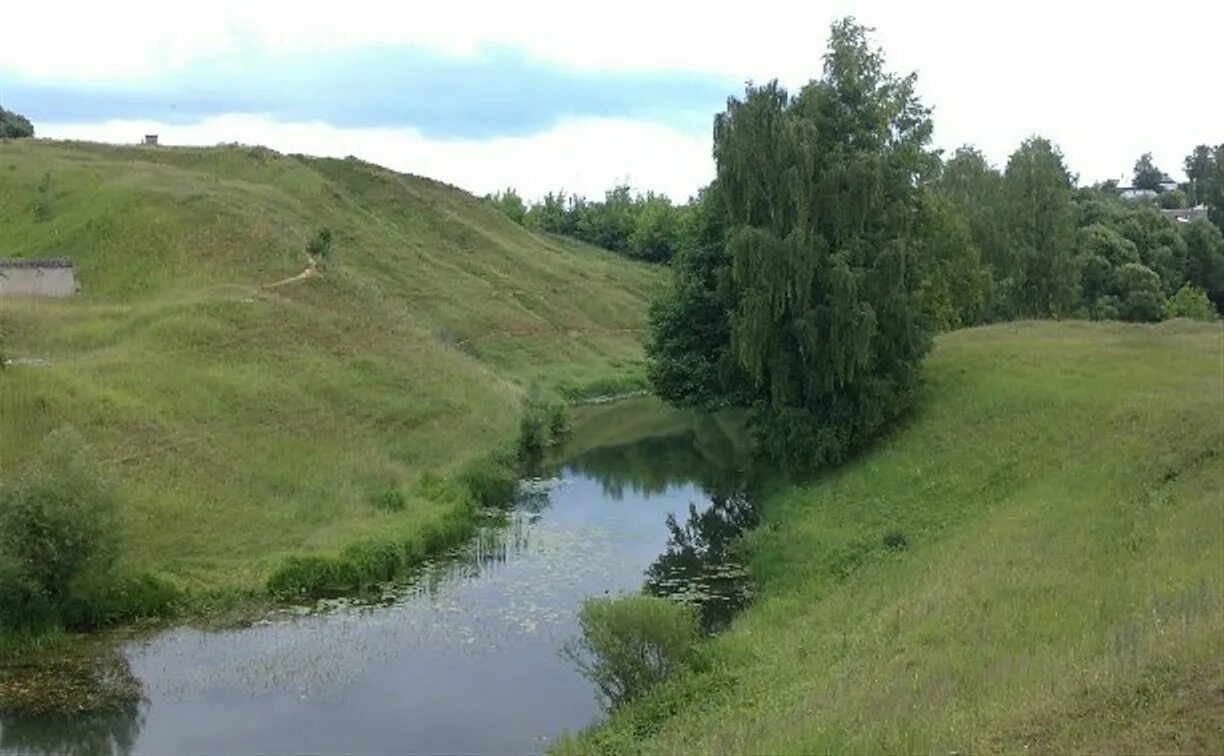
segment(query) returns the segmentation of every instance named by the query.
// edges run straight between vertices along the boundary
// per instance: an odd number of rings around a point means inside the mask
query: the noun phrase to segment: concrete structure
[[[1178,222],[1190,223],[1200,219],[1208,219],[1208,209],[1203,204],[1193,208],[1177,209],[1162,209],[1159,211],[1164,217],[1169,218]]]
[[[158,135],[154,134],[148,134],[144,136],[143,143],[145,145],[150,145],[154,146],[158,145],[159,139]]]
[[[0,259],[0,297],[23,296],[64,297],[74,295],[79,288],[71,261],[65,258],[39,260],[29,259]]]

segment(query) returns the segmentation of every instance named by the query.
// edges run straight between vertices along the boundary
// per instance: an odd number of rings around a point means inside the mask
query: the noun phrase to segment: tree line
[[[676,205],[665,195],[652,192],[634,193],[628,185],[620,184],[607,191],[602,201],[589,199],[577,194],[568,194],[563,190],[547,193],[540,201],[528,204],[512,187],[485,197],[513,221],[534,230],[564,235],[635,258],[653,262],[668,262],[675,256],[685,236],[685,225],[693,203]]]
[[[1214,308],[1224,308],[1224,252],[1219,229],[1224,223],[1224,145],[1196,147],[1184,161],[1187,180],[1175,188],[1147,153],[1136,162],[1131,190],[1139,190],[1139,199],[1125,199],[1116,180],[1080,187],[1056,145],[1036,135],[1020,145],[1000,171],[974,147],[962,147],[946,158],[933,150],[925,153],[922,173],[915,173],[925,214],[925,277],[919,295],[941,330],[1022,317],[1070,317],[1154,321],[1169,316],[1203,317]],[[708,243],[725,244],[724,229],[704,228],[709,203],[725,201],[715,182],[681,205],[657,193],[634,193],[628,185],[617,185],[598,201],[560,191],[547,193],[538,203],[527,203],[512,187],[486,197],[516,223],[540,231],[565,235],[644,261],[670,263],[682,252]],[[1178,221],[1159,211],[1203,205],[1210,220]]]
[[[930,145],[932,117],[916,93],[916,76],[889,73],[866,28],[847,18],[833,25],[822,77],[791,93],[776,82],[747,86],[742,97],[733,97],[714,121],[715,180],[686,206],[673,266],[675,286],[651,311],[649,378],[658,394],[674,404],[700,407],[749,406],[762,452],[792,469],[838,463],[894,421],[912,404],[922,361],[938,331],[1010,319],[1072,317],[1153,321],[1169,316],[1215,317],[1212,302],[1224,303],[1224,239],[1218,226],[1206,218],[1184,223],[1162,214],[1156,202],[1124,202],[1116,186],[1078,187],[1057,146],[1038,135],[1023,141],[1000,171],[973,148],[962,148],[945,160]],[[1208,200],[1218,224],[1224,150],[1194,150],[1193,193]]]

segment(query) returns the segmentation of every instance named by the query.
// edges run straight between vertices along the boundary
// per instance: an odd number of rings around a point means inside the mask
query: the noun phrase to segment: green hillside
[[[125,564],[160,573],[187,587],[257,587],[284,554],[327,553],[371,532],[412,531],[442,518],[450,506],[416,494],[422,472],[447,473],[514,437],[523,389],[535,381],[570,392],[633,385],[642,377],[640,340],[648,305],[666,283],[665,271],[571,242],[529,233],[460,189],[355,161],[284,156],[262,148],[150,149],[24,140],[0,145],[0,257],[72,257],[83,292],[69,300],[10,298],[0,304],[4,350],[19,362],[0,374],[0,475],[28,462],[43,435],[62,425],[74,426],[89,440],[121,487],[127,504]],[[307,268],[306,242],[325,226],[335,233],[321,276],[287,281]],[[370,499],[392,488],[408,499],[402,512],[384,512]]]
[[[818,480],[778,492],[764,501],[764,522],[750,543],[760,594],[756,603],[706,649],[700,669],[614,714],[609,723],[568,746],[611,753],[1038,752],[1221,752],[1224,748],[1224,393],[1224,333],[1218,325],[1173,321],[1157,326],[1073,323],[1017,323],[943,335],[927,363],[925,391],[913,416],[870,451]]]

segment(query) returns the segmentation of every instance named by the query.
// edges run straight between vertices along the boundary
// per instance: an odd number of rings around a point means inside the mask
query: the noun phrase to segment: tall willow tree
[[[725,263],[717,301],[724,302],[736,378],[721,387],[732,396],[751,399],[763,448],[775,459],[797,468],[835,462],[907,408],[932,331],[918,300],[920,266],[914,257],[927,219],[921,186],[938,164],[927,146],[931,132],[929,113],[914,94],[915,76],[897,77],[885,71],[882,53],[871,45],[866,28],[848,19],[833,24],[823,75],[792,96],[776,83],[748,87],[742,99],[732,98],[713,126],[718,191],[726,207]],[[655,352],[655,360],[682,358],[683,354]]]
[[[1010,234],[1023,270],[1023,281],[1020,293],[1020,311],[1027,316],[1056,317],[1068,315],[1079,301],[1080,275],[1074,256],[1075,238],[1075,208],[1072,201],[1073,182],[1065,166],[1061,152],[1048,140],[1035,136],[1024,141],[1009,159],[1004,175],[1004,191],[1009,203]]]

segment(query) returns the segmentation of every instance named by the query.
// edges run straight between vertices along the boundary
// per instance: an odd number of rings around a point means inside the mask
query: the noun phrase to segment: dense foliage
[[[34,128],[28,119],[17,113],[0,107],[0,138],[29,138],[34,136]]]
[[[867,30],[848,19],[834,25],[823,76],[792,95],[775,83],[750,87],[715,118],[714,147],[718,178],[688,205],[676,225],[673,291],[652,310],[649,375],[656,392],[675,404],[703,407],[751,406],[764,452],[793,467],[837,462],[906,409],[932,331],[1018,318],[1093,318],[1151,322],[1170,317],[1212,317],[1212,306],[1224,306],[1224,239],[1214,223],[1162,214],[1163,206],[1179,207],[1217,194],[1220,150],[1198,147],[1186,160],[1188,184],[1170,191],[1166,177],[1145,154],[1135,166],[1136,186],[1152,187],[1160,201],[1125,201],[1116,184],[1079,189],[1057,145],[1038,135],[1024,140],[1000,171],[969,146],[942,160],[926,146],[932,129],[929,114],[914,94],[915,78],[886,73],[881,52],[870,45]],[[583,200],[566,203],[551,195],[531,210],[559,233],[574,232],[566,219],[588,207]],[[619,187],[598,210],[634,218],[628,187]],[[594,244],[606,239],[586,232]]]
[[[116,490],[100,476],[78,434],[64,429],[47,436],[37,463],[0,487],[0,629],[35,629],[50,626],[88,627],[132,616],[163,612],[175,596],[172,587],[152,578],[120,575],[114,568],[119,551],[119,500]]]
[[[681,242],[690,205],[675,205],[667,196],[651,192],[634,194],[628,185],[619,185],[605,193],[603,201],[596,201],[562,191],[548,193],[537,203],[528,205],[512,187],[485,198],[513,221],[539,231],[566,235],[635,258],[653,262],[666,262],[672,259]]]
[[[866,29],[848,20],[835,24],[823,76],[793,96],[775,83],[748,87],[742,100],[733,98],[715,121],[716,186],[702,197],[694,226],[701,227],[703,215],[723,228],[684,246],[676,263],[677,291],[654,310],[654,332],[649,346],[656,389],[668,400],[682,404],[751,404],[762,446],[773,458],[794,466],[837,461],[907,408],[935,321],[928,309],[938,308],[947,324],[960,325],[964,311],[980,309],[985,271],[979,268],[964,222],[922,186],[935,172],[939,162],[927,146],[932,128],[928,113],[914,94],[914,76],[899,78],[884,71],[882,54],[870,46]],[[960,278],[971,282],[963,297]]]

